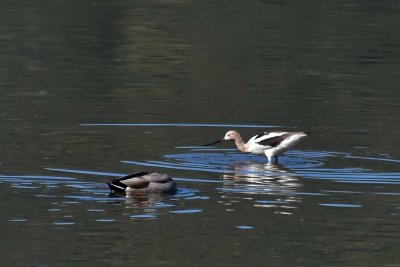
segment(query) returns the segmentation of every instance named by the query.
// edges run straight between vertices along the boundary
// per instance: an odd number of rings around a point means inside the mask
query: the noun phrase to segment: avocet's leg
[[[267,151],[267,150],[263,152],[265,153],[265,154],[268,159],[268,163],[271,164],[273,163],[273,156],[271,155],[272,154]]]
[[[278,156],[274,156],[275,163],[278,163]]]

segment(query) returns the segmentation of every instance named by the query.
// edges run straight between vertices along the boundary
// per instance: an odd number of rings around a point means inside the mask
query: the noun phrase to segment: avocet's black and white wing
[[[227,132],[222,140],[233,140],[237,148],[242,152],[246,153],[250,153],[259,155],[264,154],[268,157],[269,162],[271,162],[272,156],[276,158],[283,153],[292,147],[309,134],[308,132],[286,132],[282,131],[272,132],[266,132],[256,135],[249,139],[250,140],[245,144],[239,133],[233,130]],[[214,142],[210,144],[214,144],[221,141],[221,140]]]
[[[294,133],[284,132],[265,132],[262,134],[258,134],[260,135],[255,136],[254,142],[260,145],[267,147],[274,147],[278,146],[283,142],[289,138],[294,135]]]

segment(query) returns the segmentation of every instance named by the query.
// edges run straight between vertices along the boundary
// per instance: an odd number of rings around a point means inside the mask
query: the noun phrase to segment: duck
[[[110,189],[112,194],[124,193],[127,194],[138,192],[153,192],[173,194],[177,191],[177,187],[176,183],[169,175],[161,173],[153,172],[139,172],[131,174],[118,178],[114,179],[110,182],[107,183]]]
[[[238,132],[234,130],[230,130],[225,134],[224,138],[208,144],[203,146],[208,146],[216,144],[221,142],[230,140],[235,142],[238,149],[242,152],[246,153],[250,153],[258,155],[265,155],[268,159],[268,163],[278,163],[278,156],[291,149],[304,138],[308,136],[311,132],[290,132],[282,131],[264,132],[256,135],[251,138],[245,143],[241,136]]]

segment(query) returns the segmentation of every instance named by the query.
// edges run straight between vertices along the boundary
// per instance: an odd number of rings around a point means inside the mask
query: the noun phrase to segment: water
[[[396,266],[400,265],[399,248],[400,182],[398,137],[400,117],[398,79],[400,37],[398,33],[400,4],[395,1],[338,1],[331,3],[312,1],[273,1],[221,2],[161,1],[75,2],[43,0],[39,2],[3,3],[0,13],[0,89],[0,184],[1,236],[0,255],[4,264],[19,266],[132,266],[174,265],[179,266],[350,266]],[[219,139],[230,129],[237,129],[246,139],[264,130],[309,130],[313,133],[293,150],[280,157],[279,164],[268,165],[264,157],[238,153],[230,142],[207,148],[200,145]],[[175,195],[141,194],[125,197],[110,197],[106,182],[115,177],[142,170],[166,172],[178,182],[179,190]]]

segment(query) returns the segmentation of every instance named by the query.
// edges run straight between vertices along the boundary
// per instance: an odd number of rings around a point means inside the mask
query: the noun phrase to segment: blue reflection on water
[[[56,214],[66,206],[90,202],[105,204],[123,205],[134,209],[134,213],[128,216],[132,219],[153,219],[163,214],[187,214],[203,212],[201,208],[191,208],[181,207],[181,203],[197,200],[212,201],[209,191],[202,195],[196,185],[208,186],[212,190],[219,192],[221,199],[217,204],[231,206],[241,200],[252,201],[253,207],[279,209],[276,214],[292,214],[291,210],[295,209],[307,197],[326,198],[333,195],[343,195],[366,194],[399,196],[399,192],[388,192],[380,190],[379,192],[366,192],[354,190],[342,190],[339,185],[336,189],[319,188],[314,191],[304,189],[304,179],[308,179],[338,183],[369,184],[400,184],[400,172],[381,172],[353,165],[352,159],[393,163],[400,162],[396,159],[352,156],[347,153],[322,151],[291,151],[280,157],[279,164],[267,164],[265,157],[239,153],[234,149],[223,149],[185,146],[175,148],[183,152],[165,155],[159,160],[138,161],[126,160],[121,162],[134,165],[169,169],[195,171],[196,176],[200,176],[204,173],[212,173],[205,178],[190,176],[186,177],[173,177],[180,184],[177,193],[173,195],[151,194],[144,194],[110,197],[105,183],[87,182],[82,182],[79,177],[72,177],[41,175],[0,175],[0,182],[9,182],[14,189],[34,191],[36,198],[63,199],[47,211]],[[46,168],[46,170],[61,172],[77,175],[90,175],[112,177],[119,177],[126,174],[121,173],[59,168]],[[363,204],[341,203],[332,203],[319,200],[319,206],[326,207],[353,208],[362,208]],[[113,222],[114,218],[100,217],[108,208],[101,207],[93,209],[85,209],[93,214],[99,214],[99,218],[93,219],[99,222]],[[346,161],[345,167],[340,168],[324,167],[332,159]],[[54,222],[54,225],[72,225],[76,222],[60,220]],[[209,177],[218,173],[218,179],[210,179]],[[23,220],[25,219],[9,219],[10,222]],[[250,226],[239,226],[239,230]],[[187,188],[181,185],[189,185],[193,188]]]
[[[239,225],[235,226],[236,228],[244,230],[254,229],[254,227],[253,226],[245,225]]]
[[[149,214],[137,214],[135,215],[131,215],[130,218],[133,219],[155,219],[157,216]]]
[[[196,151],[198,147],[184,147],[190,152],[175,154],[164,155],[164,161],[157,161],[151,160],[143,162],[126,160],[122,161],[124,163],[142,166],[181,170],[229,174],[260,177],[271,176],[280,176],[290,174],[292,176],[318,180],[328,180],[346,183],[383,184],[400,184],[400,172],[380,172],[358,167],[334,168],[324,168],[325,163],[332,157],[339,159],[348,161],[353,158],[369,160],[378,160],[378,158],[366,157],[355,157],[346,153],[321,151],[289,151],[285,155],[280,157],[280,164],[271,165],[266,163],[265,157],[226,151],[226,153],[222,153],[217,149],[207,149],[207,151]],[[379,161],[385,161],[389,163],[398,162],[398,160],[383,158],[379,158]]]
[[[186,214],[195,213],[202,212],[202,210],[200,209],[186,209],[182,210],[174,210],[170,211],[170,213],[181,214]]]
[[[53,222],[53,225],[62,226],[66,226],[75,225],[75,222],[69,221],[57,221]]]
[[[360,208],[363,206],[359,204],[337,203],[322,203],[318,205],[321,205],[319,206],[331,207],[348,208]]]
[[[27,222],[28,220],[24,218],[18,218],[14,219],[9,219],[8,222]]]
[[[64,216],[70,212],[72,206],[79,207],[82,203],[115,204],[122,204],[127,207],[134,208],[134,213],[128,217],[132,219],[153,219],[162,214],[170,214],[169,209],[176,209],[181,203],[176,200],[183,200],[187,201],[196,200],[206,200],[210,197],[198,195],[199,190],[190,188],[180,187],[177,192],[173,195],[154,193],[145,193],[116,196],[110,196],[106,183],[86,182],[80,182],[79,178],[43,175],[20,175],[16,176],[4,175],[0,175],[0,181],[12,182],[11,186],[20,190],[35,190],[36,194],[32,194],[38,198],[53,200],[54,208],[48,208],[47,212],[57,215]],[[124,174],[105,172],[99,172],[68,169],[47,169],[50,171],[58,171],[83,175],[81,174],[112,177],[121,176]],[[115,209],[115,207],[106,207],[105,208],[85,209],[88,212],[94,214],[97,218],[93,219],[98,222],[112,222],[116,220],[115,218],[104,218],[104,213],[110,208]],[[75,225],[75,222],[61,219],[53,221],[52,225],[63,226]],[[188,178],[178,178],[176,179],[182,181],[186,180],[190,183],[211,182],[204,179]],[[11,218],[8,222],[26,222],[26,219],[20,219]],[[151,211],[151,214],[140,214],[140,212],[148,212]],[[50,183],[53,187],[47,187]],[[66,207],[71,207],[66,210],[63,209]]]

